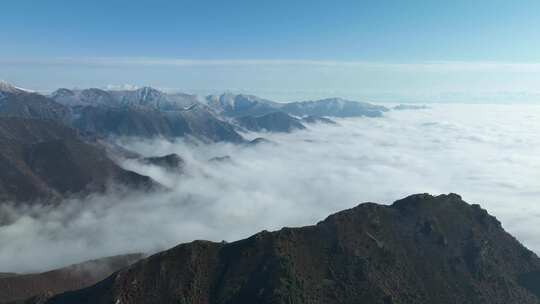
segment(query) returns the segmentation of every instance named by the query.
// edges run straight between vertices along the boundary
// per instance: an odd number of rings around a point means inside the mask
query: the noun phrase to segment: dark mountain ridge
[[[72,265],[62,268],[41,273],[31,274],[10,274],[3,277],[0,274],[0,303],[7,303],[19,300],[27,299],[31,296],[45,297],[71,290],[83,288],[94,284],[99,281],[104,279],[114,272],[126,267],[143,258],[144,254],[136,253],[102,258]]]
[[[63,123],[68,122],[71,114],[68,108],[42,95],[20,89],[5,83],[0,85],[0,117],[11,117],[30,118],[46,120],[51,120]]]
[[[80,138],[75,130],[53,121],[10,117],[0,118],[0,201],[25,201],[30,202],[36,200],[49,201],[72,195],[84,195],[85,193],[100,192],[107,190],[109,186],[114,184],[146,190],[159,188],[159,185],[150,178],[121,168],[107,156],[105,149],[98,145],[91,144]]]
[[[477,205],[470,205],[454,194],[435,196],[420,194],[400,200],[389,206],[366,203],[330,216],[316,225],[299,228],[284,228],[275,232],[264,231],[246,239],[231,243],[200,241],[183,244],[143,260],[114,274],[93,286],[53,297],[45,303],[91,303],[95,304],[176,303],[204,304],[211,303],[352,303],[380,304],[397,303],[540,303],[534,287],[540,282],[540,259],[505,231],[497,220]]]

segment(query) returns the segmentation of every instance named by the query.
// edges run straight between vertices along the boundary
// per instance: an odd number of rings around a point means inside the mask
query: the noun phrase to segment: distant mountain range
[[[117,272],[93,286],[37,300],[29,299],[26,303],[98,304],[139,303],[152,304],[187,303],[191,304],[312,303],[365,303],[386,304],[390,303],[441,304],[469,303],[480,304],[506,303],[535,304],[540,303],[540,259],[505,231],[497,220],[477,205],[469,205],[456,194],[436,196],[420,194],[400,200],[389,206],[366,203],[330,216],[316,225],[299,228],[286,228],[273,232],[264,231],[246,239],[231,243],[200,241],[180,245],[142,260]]]
[[[221,94],[223,95],[213,95],[206,97],[207,104],[221,114],[229,117],[250,116],[259,116],[279,111],[296,116],[317,116],[322,117],[326,116],[335,117],[360,117],[364,116],[371,117],[380,117],[385,112],[389,110],[385,107],[368,103],[345,100],[340,98],[331,98],[314,101],[310,101],[283,103],[274,102],[251,95]]]
[[[105,90],[94,88],[73,90],[62,88],[47,96],[19,88],[4,82],[0,82],[0,116],[12,116],[25,118],[54,120],[75,128],[87,135],[102,136],[168,137],[166,138],[189,137],[209,142],[224,141],[239,143],[243,141],[243,137],[237,132],[242,130],[276,132],[287,132],[305,128],[304,123],[329,122],[323,117],[378,117],[388,110],[384,107],[361,102],[350,101],[337,98],[301,102],[279,103],[248,95],[226,93],[221,95],[212,95],[201,98],[195,95],[179,93],[168,94],[150,87],[145,87],[134,90]]]
[[[502,229],[501,223],[477,205],[469,205],[456,194],[436,196],[420,194],[400,200],[389,206],[366,203],[330,216],[316,225],[299,228],[286,228],[273,232],[264,231],[249,238],[231,243],[202,241],[183,244],[134,263],[142,255],[129,255],[97,260],[39,274],[0,273],[0,303],[53,304],[158,304],[344,303],[396,304],[401,303],[478,303],[483,304],[540,303],[540,259]],[[115,162],[116,158],[133,158],[142,163],[161,167],[181,177],[186,163],[180,155],[157,155],[146,158],[117,146],[107,138],[117,136],[183,138],[205,142],[230,142],[251,146],[270,142],[261,137],[249,141],[243,138],[243,132],[290,132],[307,128],[309,124],[335,124],[334,117],[379,117],[389,110],[385,107],[335,98],[316,101],[278,103],[249,95],[221,94],[202,98],[186,94],[167,94],[148,87],[129,91],[109,91],[97,89],[74,90],[60,89],[47,97],[0,81],[0,202],[58,202],[64,198],[106,191],[111,184],[144,191],[166,189],[150,178],[122,168]],[[212,157],[208,162],[231,162],[231,156]],[[425,107],[398,106],[394,110],[420,110]]]
[[[290,132],[303,129],[309,124],[320,123],[333,124],[332,120],[323,116],[339,117],[358,116],[376,117],[388,110],[384,107],[363,103],[334,99],[306,102],[278,103],[248,95],[236,95],[228,93],[200,98],[194,95],[177,93],[168,94],[149,87],[132,90],[113,91],[93,88],[79,90],[59,89],[47,96],[17,87],[5,82],[0,83],[0,201],[32,201],[38,199],[46,201],[98,191],[105,191],[108,182],[113,181],[127,186],[146,189],[160,186],[148,177],[124,170],[111,159],[111,146],[106,144],[107,138],[113,136],[185,138],[209,142],[225,142],[252,144],[265,142],[262,137],[250,142],[240,134],[245,131],[266,132]]]
[[[265,114],[257,116],[244,116],[235,118],[235,122],[240,126],[247,129],[247,130],[259,132],[261,131],[282,132],[290,132],[294,130],[299,130],[307,128],[302,124],[301,120],[291,116],[283,112],[272,112]]]

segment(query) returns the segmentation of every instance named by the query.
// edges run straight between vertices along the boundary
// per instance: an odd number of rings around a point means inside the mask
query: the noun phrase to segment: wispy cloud
[[[5,58],[0,60],[0,65],[71,65],[94,66],[154,66],[187,67],[203,66],[207,67],[240,66],[304,66],[327,67],[339,67],[373,69],[420,70],[451,71],[484,71],[495,70],[525,72],[540,72],[540,63],[532,62],[528,63],[524,62],[457,61],[436,61],[414,62],[380,62],[358,61],[317,60],[295,59],[192,59],[170,58],[135,57],[59,57],[57,58]]]

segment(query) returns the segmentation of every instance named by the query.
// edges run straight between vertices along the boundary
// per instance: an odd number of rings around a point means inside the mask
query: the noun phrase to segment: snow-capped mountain
[[[86,106],[91,105],[96,106],[98,105],[115,107],[120,105],[115,98],[107,91],[95,88],[86,89],[82,90],[71,90],[62,88],[55,91],[51,94],[51,98],[58,102],[67,106]]]
[[[1,80],[0,81],[0,99],[6,98],[5,97],[9,94],[10,94],[30,93],[32,91],[15,86],[12,84],[8,82]]]
[[[12,93],[31,92],[33,91],[29,90],[22,88],[16,86],[10,83],[3,80],[0,80],[0,91],[5,92]]]
[[[268,100],[252,95],[226,93],[221,95],[211,95],[206,97],[206,103],[218,113],[230,117],[237,117],[251,115],[262,115],[274,112],[282,106],[279,103]]]
[[[139,107],[151,109],[167,111],[176,110],[181,110],[198,102],[197,96],[193,95],[179,93],[173,94],[167,94],[151,87],[143,87],[135,90],[105,90],[94,88],[79,90],[60,89],[52,93],[51,97],[58,102],[70,106],[96,106],[121,107]]]
[[[143,87],[135,90],[114,90],[109,91],[95,88],[79,90],[60,89],[51,94],[51,98],[58,102],[71,108],[73,112],[71,124],[78,129],[89,134],[148,137],[161,136],[172,138],[176,137],[189,136],[204,140],[240,142],[244,139],[234,130],[234,126],[214,114],[207,105],[199,102],[197,96],[182,93],[168,94],[150,87]]]
[[[275,102],[251,95],[235,94],[227,93],[220,95],[211,95],[206,98],[207,104],[215,110],[216,112],[229,117],[258,116],[280,111],[296,116],[310,116],[353,117],[363,116],[374,117],[380,116],[389,109],[382,106],[374,105],[369,103],[346,100],[341,98],[331,98],[313,101],[308,101],[284,103]]]
[[[320,100],[312,101],[295,102],[284,104],[281,110],[292,115],[303,116],[320,116],[343,117],[356,117],[360,116],[375,117],[382,116],[382,113],[389,110],[385,107],[363,102],[346,100],[341,98],[329,98]]]

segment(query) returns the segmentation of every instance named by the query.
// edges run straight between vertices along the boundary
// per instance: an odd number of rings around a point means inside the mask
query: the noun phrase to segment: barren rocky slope
[[[199,241],[181,245],[143,260],[116,273],[94,286],[56,296],[45,303],[161,303],[339,303],[539,303],[540,259],[502,229],[501,223],[477,205],[469,205],[456,194],[436,196],[421,194],[400,200],[389,206],[367,203],[332,215],[316,225],[300,228],[284,228],[275,232],[261,232],[247,239],[231,243],[219,243]]]

